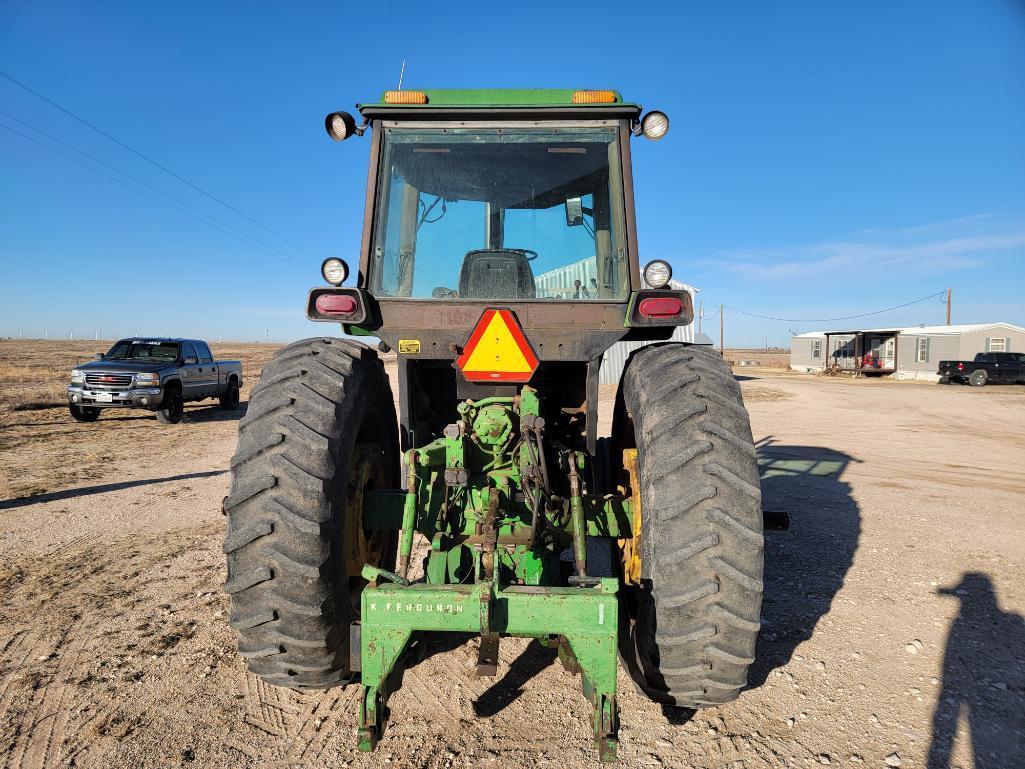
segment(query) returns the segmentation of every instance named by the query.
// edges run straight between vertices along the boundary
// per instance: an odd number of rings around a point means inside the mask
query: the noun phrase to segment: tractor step
[[[358,747],[371,752],[383,735],[388,716],[387,700],[401,684],[404,655],[412,635],[419,631],[483,633],[476,674],[494,675],[481,670],[497,670],[499,635],[539,638],[547,642],[552,636],[559,636],[559,652],[569,670],[580,673],[583,692],[593,706],[593,733],[602,761],[615,761],[618,731],[616,694],[618,623],[618,579],[602,578],[592,587],[506,586],[498,589],[485,582],[469,585],[373,583],[363,591],[360,634],[362,682],[359,716]],[[486,624],[482,621],[481,604],[491,606]],[[483,594],[484,589],[494,591],[490,597]]]

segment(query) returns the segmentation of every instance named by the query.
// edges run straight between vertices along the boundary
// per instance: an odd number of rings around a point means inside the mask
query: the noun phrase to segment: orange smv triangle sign
[[[468,381],[483,382],[493,381],[504,382],[529,382],[538,365],[538,360],[511,310],[489,309],[484,311],[457,360],[456,364]]]

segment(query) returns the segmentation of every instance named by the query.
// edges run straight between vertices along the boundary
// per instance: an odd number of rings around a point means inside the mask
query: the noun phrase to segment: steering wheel
[[[516,248],[508,248],[505,250],[518,252],[523,254],[526,258],[528,262],[534,260],[538,258],[538,252],[530,249]]]

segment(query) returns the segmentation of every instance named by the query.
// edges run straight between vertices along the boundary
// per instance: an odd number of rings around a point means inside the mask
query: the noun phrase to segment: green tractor
[[[327,116],[326,129],[336,141],[370,132],[370,166],[359,268],[354,287],[343,286],[349,271],[342,259],[328,259],[321,268],[327,285],[310,290],[307,317],[341,324],[347,338],[317,337],[286,346],[265,367],[242,422],[226,508],[230,619],[250,671],[271,685],[320,689],[360,682],[358,746],[369,752],[381,739],[403,670],[423,657],[431,631],[480,634],[474,675],[495,676],[502,636],[531,637],[556,650],[567,670],[578,674],[593,709],[593,734],[602,760],[615,759],[618,727],[617,672],[620,659],[641,691],[660,703],[688,708],[721,705],[739,696],[754,657],[762,594],[763,540],[759,471],[748,416],[729,365],[711,349],[670,341],[675,328],[693,322],[692,301],[664,261],[639,262],[629,146],[635,135],[659,140],[669,127],[666,116],[623,101],[618,91],[549,90],[389,90],[378,103],[358,105],[361,121],[342,111]],[[620,341],[649,341],[630,356],[618,387],[610,436],[598,437],[599,371],[605,351]],[[398,412],[380,351],[397,355]],[[376,349],[352,337],[375,337]]]

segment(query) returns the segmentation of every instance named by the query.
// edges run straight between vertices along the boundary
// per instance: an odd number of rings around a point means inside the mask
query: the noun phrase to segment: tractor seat
[[[465,255],[461,270],[459,284],[459,296],[463,298],[508,298],[529,299],[536,298],[536,288],[533,274],[526,253],[511,249],[480,249],[470,251]]]

